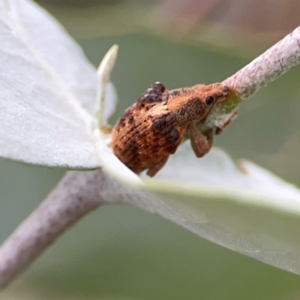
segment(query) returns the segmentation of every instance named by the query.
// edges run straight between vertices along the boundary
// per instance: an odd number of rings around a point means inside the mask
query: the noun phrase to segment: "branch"
[[[268,85],[284,74],[292,68],[300,63],[300,27],[297,27],[294,31],[270,48],[265,52],[236,73],[222,82],[226,86],[230,87],[233,92],[229,99],[216,105],[206,120],[204,124],[200,124],[200,128],[203,131],[209,128],[217,128],[220,130],[225,128],[235,117],[241,101],[249,97],[255,93],[260,89]]]
[[[105,192],[102,188],[106,186],[107,176],[100,170],[85,172],[71,171],[67,173],[53,191],[49,195],[46,199],[16,230],[7,240],[0,249],[0,289],[6,286],[40,254],[44,250],[51,244],[68,228],[87,213],[105,203]]]
[[[252,95],[261,88],[266,86],[284,74],[292,68],[300,63],[300,27],[297,27],[293,32],[288,35],[246,66],[240,70],[235,74],[222,82],[234,90],[238,97],[244,99]]]

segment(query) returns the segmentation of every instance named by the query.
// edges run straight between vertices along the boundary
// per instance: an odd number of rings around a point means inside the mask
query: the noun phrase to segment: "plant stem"
[[[203,130],[215,127],[222,129],[226,127],[233,119],[236,115],[239,106],[241,102],[255,93],[260,89],[268,85],[284,74],[292,68],[300,63],[300,27],[297,27],[296,29],[247,65],[225,80],[222,83],[230,88],[233,92],[227,100],[216,105],[206,120],[204,124],[199,126]]]
[[[105,203],[102,190],[106,183],[106,175],[100,170],[85,172],[71,171],[67,173],[56,187],[45,200],[15,231],[4,243],[0,249],[0,289],[6,286],[22,271],[44,250],[58,237],[68,228],[83,216],[92,210]]]
[[[223,81],[224,84],[227,85],[233,89],[239,98],[244,99],[252,95],[261,88],[268,85],[284,74],[292,68],[300,63],[300,27],[297,27],[296,29],[261,55],[255,59],[235,74]]]

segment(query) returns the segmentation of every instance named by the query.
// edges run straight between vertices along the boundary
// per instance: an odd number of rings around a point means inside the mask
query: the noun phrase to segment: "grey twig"
[[[300,63],[300,27],[297,27],[296,29],[261,55],[255,59],[235,74],[224,81],[223,83],[233,88],[237,95],[241,98],[246,98],[253,94],[261,88],[269,84],[291,69],[293,67]]]
[[[0,249],[0,289],[7,285],[45,249],[68,228],[87,213],[105,203],[106,175],[100,170],[85,172],[71,171],[67,173],[53,191],[49,195],[43,203],[28,217],[4,243]]]
[[[234,117],[242,100],[244,100],[252,95],[260,89],[268,85],[284,74],[292,68],[300,63],[300,27],[297,27],[296,29],[247,65],[225,80],[222,83],[232,89],[235,93],[235,97],[230,98],[228,101],[225,101],[216,105],[206,120],[204,124],[199,127],[205,130],[208,128],[224,128]]]

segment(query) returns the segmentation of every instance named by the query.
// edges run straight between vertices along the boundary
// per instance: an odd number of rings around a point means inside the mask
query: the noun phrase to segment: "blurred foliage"
[[[1,299],[25,300],[30,299],[157,299],[298,299],[300,294],[300,281],[299,277],[260,263],[205,241],[159,217],[132,208],[132,207],[103,207],[82,220],[66,233],[49,249],[16,281],[1,295]],[[169,88],[221,81],[246,64],[250,59],[243,58],[243,52],[236,55],[224,51],[217,47],[194,41],[192,45],[185,42],[182,31],[178,40],[172,39],[163,34],[159,37],[151,35],[152,31],[145,30],[145,25],[138,16],[142,12],[157,12],[152,1],[57,1],[41,0],[80,42],[91,62],[97,65],[108,48],[115,43],[120,44],[120,54],[112,77],[119,95],[119,107],[112,121],[153,82],[159,80]],[[244,103],[240,109],[238,118],[215,140],[215,145],[223,148],[235,158],[244,157],[257,163],[299,186],[300,117],[299,86],[300,68],[295,69]],[[16,227],[41,201],[60,179],[65,171],[27,166],[11,162],[0,161],[0,241],[4,240]],[[155,5],[166,5],[168,1],[154,3]],[[170,35],[177,35],[175,26]],[[258,52],[261,46],[251,45]],[[236,36],[236,31],[232,31],[232,41]],[[217,39],[222,40],[222,34]]]
[[[250,57],[257,54],[280,39],[300,24],[298,14],[300,7],[300,1],[296,0],[274,1],[246,0],[189,0],[185,1],[179,0],[115,0],[111,1],[103,0],[80,0],[72,1],[68,0],[60,1],[38,0],[42,4],[60,20],[61,20],[73,36],[83,39],[99,37],[105,35],[118,35],[126,33],[143,33],[147,32],[164,38],[183,43],[196,45],[200,43],[219,47],[224,51]]]

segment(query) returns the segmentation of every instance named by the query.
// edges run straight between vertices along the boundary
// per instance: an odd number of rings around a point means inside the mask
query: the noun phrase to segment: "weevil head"
[[[216,103],[220,102],[225,100],[229,92],[229,88],[219,83],[208,85],[196,85],[188,88],[184,88],[170,91],[170,97],[167,103],[169,110],[175,114],[177,122],[179,126],[185,126],[192,122],[197,122],[206,117]]]

